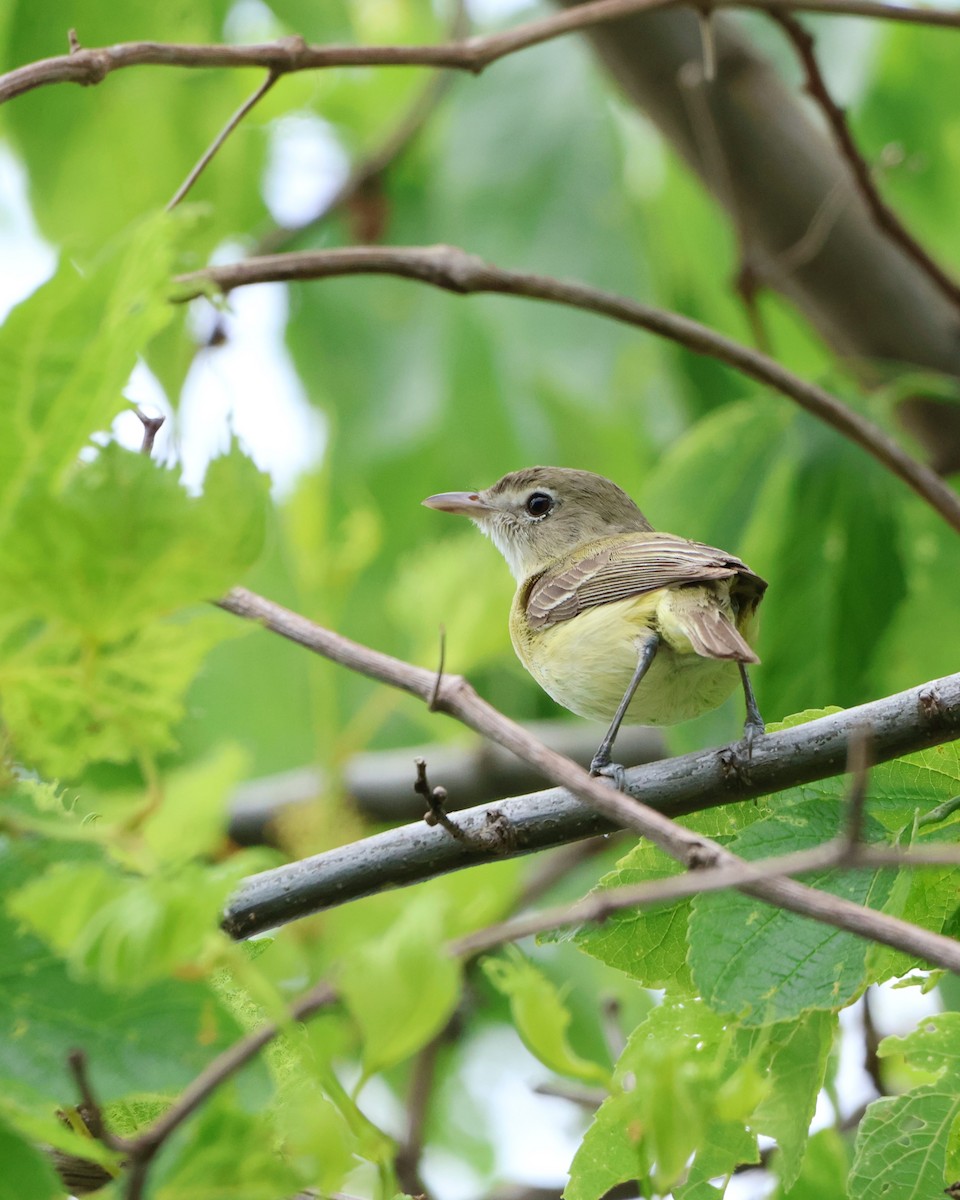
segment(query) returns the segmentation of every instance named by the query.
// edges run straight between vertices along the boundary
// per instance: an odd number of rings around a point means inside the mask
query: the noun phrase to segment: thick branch
[[[500,269],[455,247],[441,245],[429,247],[360,247],[269,256],[209,268],[177,278],[177,300],[193,299],[212,284],[225,292],[257,282],[308,280],[356,274],[386,274],[412,279],[459,294],[495,293],[520,296],[585,310],[658,334],[699,354],[708,355],[777,390],[863,448],[926,500],[955,529],[960,531],[960,497],[929,468],[913,458],[884,431],[821,388],[793,374],[776,361],[689,318],[592,287],[536,274]]]
[[[93,49],[72,48],[70,53],[34,62],[0,76],[0,103],[37,88],[60,82],[96,85],[114,71],[135,66],[151,65],[208,68],[260,67],[281,75],[300,71],[355,66],[421,66],[446,67],[477,73],[502,57],[580,29],[612,21],[640,11],[681,7],[681,0],[594,0],[576,10],[533,21],[503,32],[435,45],[348,46],[344,45],[313,46],[296,36],[269,43],[239,46],[134,42]],[[780,8],[834,15],[850,15],[940,27],[960,27],[960,12],[898,6],[867,0],[730,0],[713,0],[703,8],[738,8],[774,11]]]
[[[579,802],[561,787],[480,806],[457,814],[458,825],[472,838],[464,843],[418,821],[248,878],[230,901],[223,924],[231,936],[244,937],[383,889],[412,884],[436,875],[512,855],[527,854],[609,831],[618,826]],[[729,749],[709,749],[627,770],[627,790],[661,812],[674,817],[748,799],[838,774],[844,768],[850,743],[866,724],[871,730],[871,761],[881,762],[955,738],[960,732],[960,674],[761,738],[755,743],[748,771],[738,771]],[[481,834],[495,825],[504,831],[503,841],[484,847],[477,842]]]
[[[615,825],[621,825],[645,837],[686,867],[719,867],[743,862],[718,844],[694,834],[628,794],[614,790],[556,752],[552,751],[480,698],[462,677],[441,676],[355,643],[244,589],[235,589],[219,603],[225,609],[245,617],[358,672],[418,696],[436,710],[444,712],[516,753]],[[936,946],[911,924],[822,893],[788,879],[771,879],[743,884],[741,890],[766,902],[928,959],[950,969],[960,969],[960,948],[947,939],[937,939]],[[927,746],[960,731],[960,676],[952,676],[903,694],[910,723],[919,722]],[[700,757],[706,773],[714,773],[718,788],[737,778],[741,787],[751,789],[755,768],[766,758],[769,767],[771,742],[787,764],[791,757],[777,739],[796,735],[808,725],[757,740],[749,764],[741,763],[733,746]],[[875,731],[875,753],[879,760],[884,728],[883,713],[870,714],[865,707],[853,711],[858,732],[867,724]],[[824,749],[831,745],[835,755],[838,737],[823,733]],[[841,771],[847,752],[833,759],[833,774]],[[501,828],[496,836],[509,847],[510,828]],[[236,937],[245,933],[227,918],[227,926]]]

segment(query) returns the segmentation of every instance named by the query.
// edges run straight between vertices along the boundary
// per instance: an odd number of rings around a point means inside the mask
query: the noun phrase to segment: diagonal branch
[[[268,256],[206,269],[177,277],[176,300],[184,301],[202,294],[212,286],[224,292],[259,282],[309,280],[356,274],[386,274],[412,279],[459,294],[495,293],[525,297],[592,312],[643,329],[680,344],[695,353],[711,356],[765,385],[773,387],[868,452],[915,491],[955,529],[960,531],[960,497],[931,470],[908,454],[891,436],[822,388],[793,374],[773,359],[691,319],[595,288],[542,275],[501,269],[455,247],[440,245],[425,247],[356,247]]]
[[[645,908],[675,902],[709,892],[741,888],[748,883],[844,867],[868,870],[960,866],[960,846],[895,848],[859,845],[852,856],[847,845],[838,839],[814,848],[752,862],[740,862],[595,892],[573,903],[559,905],[477,930],[452,941],[447,948],[455,956],[479,954],[520,939],[575,925],[601,923],[614,913],[632,908]],[[931,936],[930,948],[960,963],[958,948],[953,940],[916,927],[917,932]]]
[[[66,82],[89,86],[98,84],[114,71],[137,66],[174,66],[194,69],[259,67],[280,75],[309,70],[357,66],[413,66],[446,67],[476,74],[505,56],[584,28],[612,21],[637,12],[684,7],[684,0],[592,0],[576,9],[551,15],[499,33],[432,45],[314,46],[297,36],[267,43],[238,46],[218,44],[183,44],[140,41],[84,50],[71,38],[71,52],[27,64],[0,76],[0,104],[39,87]],[[960,11],[895,5],[868,0],[710,0],[697,6],[703,10],[738,8],[766,11],[788,9],[832,15],[849,15],[937,27],[960,28]]]
[[[245,117],[272,87],[279,77],[278,73],[271,69],[263,82],[232,115],[220,132],[195,165],[166,206],[166,211],[171,211],[183,200],[199,177],[230,135]]]
[[[712,840],[693,833],[626,793],[614,790],[559,753],[551,750],[479,697],[462,677],[443,675],[438,689],[434,673],[365,647],[243,589],[234,589],[218,605],[354,670],[412,694],[515,753],[609,821],[641,834],[685,867],[745,866],[744,862]],[[752,881],[739,885],[742,891],[763,901],[927,959],[931,962],[960,972],[960,945],[889,916],[825,894],[784,877]],[[931,743],[937,741],[946,728],[955,734],[960,726],[960,676],[954,676],[906,694]],[[781,735],[758,739],[749,764],[740,762],[733,746],[710,755],[727,779],[751,777],[763,746]],[[879,747],[883,721],[869,721]],[[835,764],[834,774],[843,767],[843,758]],[[861,710],[857,727],[867,723]]]
[[[843,109],[832,98],[816,58],[814,39],[790,13],[771,8],[770,15],[783,29],[792,43],[806,73],[806,91],[822,110],[841,155],[848,165],[858,189],[876,225],[920,267],[948,299],[960,308],[960,285],[939,265],[910,232],[897,214],[882,198],[874,182],[870,167],[854,140]]]

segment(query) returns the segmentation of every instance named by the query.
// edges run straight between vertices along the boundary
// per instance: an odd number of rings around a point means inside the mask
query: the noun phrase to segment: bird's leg
[[[759,711],[757,703],[745,664],[740,661],[739,666],[746,706],[746,720],[744,726],[743,740],[748,758],[750,757],[755,737],[764,733],[765,725],[762,717]]]
[[[633,675],[608,729],[590,765],[590,774],[595,775],[603,775],[612,779],[622,791],[623,765],[611,763],[611,754],[614,742],[625,715],[638,687],[652,663],[660,643],[659,633],[650,633],[641,645],[637,665]]]

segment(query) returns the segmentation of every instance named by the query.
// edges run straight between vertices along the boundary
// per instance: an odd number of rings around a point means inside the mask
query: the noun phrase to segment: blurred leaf
[[[20,97],[4,111],[4,122],[31,172],[31,201],[45,235],[54,240],[95,244],[144,212],[158,211],[168,201],[231,114],[262,80],[262,73],[254,70],[174,71],[160,66],[112,72],[99,86],[43,88]],[[8,25],[7,68],[67,52],[65,31],[73,27],[86,48],[145,38],[160,42],[212,43],[222,41],[223,21],[230,8],[229,0],[207,0],[202,4],[175,3],[160,11],[146,0],[130,0],[119,9],[109,9],[97,0],[58,0],[54,23],[48,5],[13,0]],[[221,230],[243,229],[264,217],[264,207],[257,184],[266,145],[258,127],[263,114],[255,109],[233,134],[191,192],[191,200],[207,202],[216,211]]]
[[[41,480],[57,486],[93,433],[107,428],[115,415],[128,406],[121,394],[143,348],[173,317],[167,294],[174,248],[185,224],[179,215],[144,219],[117,238],[92,262],[81,268],[69,261],[62,264],[54,277],[13,310],[0,328],[0,388],[5,398],[0,415],[0,526],[5,540],[18,533],[24,539],[24,515],[14,524],[15,505],[22,495]]]
[[[228,864],[213,868],[181,866],[175,877],[136,878],[92,862],[55,864],[7,898],[8,911],[55,948],[78,972],[113,990],[136,990],[195,964],[221,935],[216,928],[225,901],[244,874],[244,857],[236,855]]]
[[[219,595],[257,558],[264,536],[265,479],[237,446],[209,466],[202,496],[189,496],[178,481],[176,472],[111,443],[88,465],[78,469],[60,497],[41,491],[28,497],[18,511],[18,528],[7,533],[0,577],[0,593],[7,611],[41,614],[100,639],[118,639],[149,617],[170,612],[184,605]]]
[[[338,973],[338,988],[363,1037],[363,1060],[366,1076],[406,1059],[442,1030],[457,1004],[460,990],[460,965],[443,949],[442,916],[427,898],[422,897],[408,907],[378,940],[357,945],[344,960]]]
[[[316,1185],[325,1195],[339,1190],[347,1174],[354,1165],[357,1139],[336,1106],[316,1089],[301,1083],[294,1083],[281,1091],[274,1114],[285,1155],[301,1179]]]
[[[514,947],[509,947],[504,957],[483,959],[482,964],[485,975],[495,988],[509,999],[512,1017],[524,1045],[545,1065],[556,1073],[590,1083],[605,1085],[609,1079],[609,1073],[604,1067],[577,1054],[569,1044],[567,1032],[572,1018],[561,993],[541,972]]]
[[[903,1054],[909,1066],[932,1074],[934,1082],[923,1084],[900,1096],[881,1098],[870,1105],[858,1131],[855,1157],[848,1184],[851,1200],[871,1200],[890,1195],[909,1200],[940,1194],[946,1185],[956,1181],[960,1167],[955,1130],[960,1114],[960,1013],[944,1013],[925,1019],[918,1029],[904,1037],[889,1037],[880,1042],[880,1058]]]
[[[175,1093],[242,1032],[236,1021],[225,1012],[204,982],[166,978],[144,987],[136,977],[125,979],[118,993],[78,976],[42,942],[9,919],[0,922],[0,1073],[7,1096],[32,1106],[41,1104],[46,1112],[75,1094],[66,1064],[69,1051],[80,1046],[87,1054],[95,1088],[104,1102],[149,1088],[159,1093]],[[31,878],[42,877],[51,857],[65,855],[65,848],[48,841],[0,846],[0,892],[9,897]],[[258,1068],[247,1072],[253,1087],[263,1090],[265,1078]],[[67,896],[60,917],[65,922],[72,920],[73,896]]]
[[[168,749],[173,743],[172,727],[183,717],[183,694],[212,644],[247,631],[237,622],[206,612],[188,621],[168,616],[182,606],[219,595],[258,555],[263,537],[265,480],[238,448],[211,464],[202,497],[187,496],[172,472],[112,443],[75,473],[61,496],[36,488],[18,508],[17,526],[7,534],[0,572],[0,644],[4,651],[0,680],[5,686],[4,718],[24,760],[53,774],[76,775],[86,763],[100,759],[122,762],[143,754]]]
[[[4,1168],[0,1172],[0,1200],[55,1200],[63,1195],[63,1186],[47,1159],[38,1149],[22,1139],[17,1133],[0,1119],[0,1162]]]
[[[152,1191],[161,1200],[218,1200],[227,1195],[238,1200],[275,1200],[278,1196],[295,1194],[304,1180],[279,1153],[271,1135],[272,1131],[265,1117],[240,1111],[232,1100],[229,1088],[219,1088],[202,1108],[199,1115],[187,1127],[186,1136],[177,1140],[160,1161]]]
[[[602,1104],[572,1164],[565,1200],[596,1200],[616,1185],[635,1180],[657,1192],[671,1190],[685,1174],[694,1185],[730,1171],[737,1162],[755,1161],[756,1139],[743,1126],[768,1089],[752,1059],[737,1059],[725,1034],[721,1019],[696,1000],[656,1007],[633,1033],[615,1071],[616,1091]],[[694,1187],[680,1195],[696,1196]]]
[[[143,824],[142,831],[146,844],[162,863],[177,863],[212,851],[225,839],[228,820],[227,804],[232,790],[243,776],[247,757],[238,746],[223,746],[214,751],[206,760],[172,773],[165,781],[160,805]]]
[[[770,1200],[821,1200],[828,1196],[837,1200],[847,1200],[845,1182],[849,1167],[849,1154],[843,1138],[839,1132],[831,1127],[816,1132],[809,1138],[800,1174],[794,1183],[787,1188],[782,1181]],[[771,1165],[778,1175],[782,1156],[774,1154]]]

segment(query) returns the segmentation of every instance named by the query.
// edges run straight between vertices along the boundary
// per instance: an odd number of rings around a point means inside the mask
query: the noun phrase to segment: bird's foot
[[[755,739],[765,733],[765,724],[758,714],[755,718],[748,718],[744,725],[743,736],[739,745],[747,762],[751,759]]]
[[[590,767],[590,774],[596,777],[609,780],[617,791],[626,791],[626,775],[624,765],[617,763],[613,763],[595,756]]]

